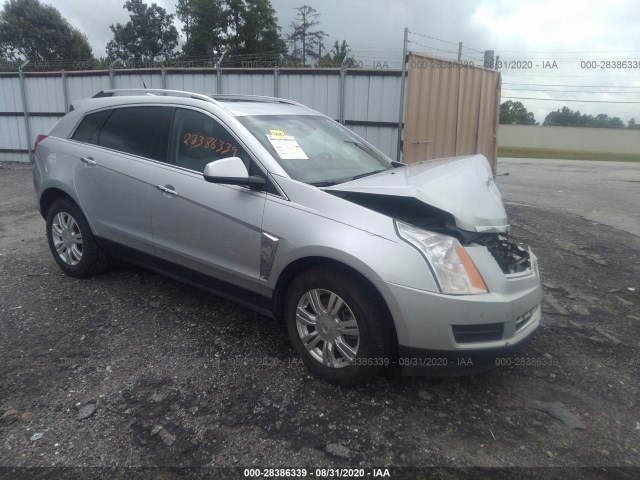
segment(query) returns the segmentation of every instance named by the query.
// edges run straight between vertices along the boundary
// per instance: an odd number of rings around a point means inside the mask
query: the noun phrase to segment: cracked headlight
[[[456,238],[427,231],[396,220],[395,222],[398,234],[404,240],[416,248],[426,259],[439,284],[442,293],[449,294],[478,294],[489,293],[486,284],[466,251]]]

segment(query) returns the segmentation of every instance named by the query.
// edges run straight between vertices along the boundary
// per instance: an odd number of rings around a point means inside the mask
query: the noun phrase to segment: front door
[[[169,144],[169,163],[157,164],[153,172],[151,198],[151,214],[153,237],[156,253],[159,258],[188,268],[192,271],[225,282],[235,289],[231,294],[236,297],[240,295],[238,288],[258,294],[260,289],[259,283],[261,228],[266,193],[242,187],[207,183],[202,175],[206,163],[231,156],[239,156],[249,165],[251,160],[235,138],[219,122],[209,115],[195,110],[178,108],[176,112]],[[215,286],[219,291],[225,287]]]

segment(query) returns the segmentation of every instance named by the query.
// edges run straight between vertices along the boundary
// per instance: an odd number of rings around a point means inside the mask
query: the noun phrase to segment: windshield
[[[253,134],[278,162],[291,178],[318,186],[340,183],[362,176],[393,168],[390,159],[353,135],[345,128],[324,116],[298,115],[260,115],[254,116],[237,117],[240,122]]]

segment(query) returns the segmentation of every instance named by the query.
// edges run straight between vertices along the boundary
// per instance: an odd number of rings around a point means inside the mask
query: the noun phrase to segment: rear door
[[[74,172],[75,187],[82,206],[96,235],[101,238],[150,254],[154,252],[152,239],[150,211],[150,184],[153,172],[154,160],[167,161],[167,142],[174,109],[170,107],[152,106],[131,106],[104,110],[86,115],[72,136],[73,149],[78,160]]]
[[[188,268],[193,272],[222,280],[228,284],[210,284],[212,288],[237,297],[248,291],[252,294],[259,294],[259,288],[261,226],[266,194],[262,191],[253,191],[245,187],[207,183],[202,175],[205,165],[209,162],[233,156],[242,157],[251,173],[256,173],[249,155],[235,136],[209,114],[193,109],[177,108],[169,144],[169,161],[166,165],[157,164],[153,173],[151,197],[151,214],[156,255],[162,259]],[[198,282],[202,283],[202,278],[196,278]],[[250,302],[255,299],[244,298]]]

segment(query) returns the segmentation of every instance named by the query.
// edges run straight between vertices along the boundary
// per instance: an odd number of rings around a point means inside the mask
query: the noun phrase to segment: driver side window
[[[180,108],[176,110],[171,137],[169,162],[177,166],[202,173],[206,165],[213,161],[234,156],[241,158],[249,170],[251,162],[249,155],[241,148],[233,137],[220,124],[210,117],[201,113],[191,110]]]

